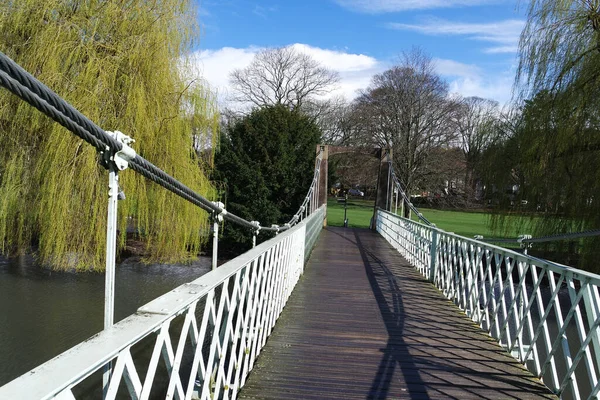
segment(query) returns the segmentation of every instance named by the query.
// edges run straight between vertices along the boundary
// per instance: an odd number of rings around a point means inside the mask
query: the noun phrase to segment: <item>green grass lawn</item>
[[[424,216],[438,227],[446,231],[451,232],[467,237],[471,238],[476,235],[482,235],[485,237],[517,237],[519,234],[528,233],[518,229],[516,220],[507,231],[502,233],[492,232],[490,224],[490,214],[482,212],[471,212],[429,209],[424,208],[420,210]],[[348,198],[347,215],[349,227],[368,228],[373,214],[373,201],[352,198]],[[335,198],[329,198],[327,214],[328,225],[335,226],[343,226],[344,214],[344,204],[337,202]],[[416,221],[416,215],[411,216]]]
[[[349,223],[349,227],[360,228],[369,228],[371,219],[373,215],[373,201],[369,201],[350,198],[349,197],[347,207],[347,218]],[[335,226],[344,226],[344,203],[338,203],[335,198],[329,197],[327,205],[327,217],[328,225]]]
[[[513,216],[509,217],[508,222],[502,231],[493,231],[491,225],[491,214],[484,212],[471,212],[448,210],[426,209],[420,209],[421,213],[438,227],[446,231],[451,232],[467,237],[472,238],[476,235],[482,235],[489,238],[492,237],[515,238],[523,234],[532,234],[531,220],[527,217]],[[417,218],[413,215],[413,219]]]
[[[489,222],[490,218],[489,214],[483,213],[456,211],[452,211],[432,209],[419,209],[424,216],[438,227],[446,231],[456,233],[463,236],[471,238],[476,235],[481,235],[491,237],[492,233],[489,227]],[[413,214],[411,219],[418,221],[417,216]]]

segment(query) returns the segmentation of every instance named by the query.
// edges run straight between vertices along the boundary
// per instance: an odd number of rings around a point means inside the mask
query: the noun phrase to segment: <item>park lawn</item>
[[[429,209],[419,209],[426,218],[440,228],[448,232],[452,232],[472,239],[476,235],[482,235],[485,237],[490,237],[494,236],[490,228],[490,215],[482,212],[470,212]],[[413,220],[418,220],[417,216],[413,214],[412,217]]]
[[[447,210],[428,209],[424,208],[419,210],[424,216],[438,227],[446,231],[455,233],[472,239],[476,235],[482,235],[485,237],[507,237],[514,238],[521,234],[528,233],[518,230],[516,221],[507,231],[501,234],[495,233],[491,230],[490,221],[491,214],[483,212],[471,212]],[[373,201],[352,198],[348,198],[347,215],[349,227],[362,228],[369,228],[371,219],[373,214]],[[333,226],[343,226],[344,212],[344,204],[337,202],[335,198],[329,198],[327,213],[328,225]],[[412,219],[417,221],[417,217],[413,214]]]
[[[373,215],[373,209],[374,205],[373,201],[353,199],[349,197],[347,207],[347,216],[349,227],[356,228],[369,228],[371,219]],[[329,197],[327,207],[327,217],[328,225],[333,226],[344,226],[344,203],[338,203],[336,199],[332,197]]]
[[[521,219],[517,216],[511,218],[507,228],[501,232],[494,232],[491,227],[491,214],[484,212],[470,212],[450,210],[442,210],[421,208],[420,211],[426,218],[440,228],[448,232],[452,232],[465,237],[472,238],[476,235],[481,235],[488,238],[493,237],[515,238],[523,234],[530,234],[531,229],[528,229],[531,222],[526,219]],[[417,217],[413,214],[412,219],[417,221]]]

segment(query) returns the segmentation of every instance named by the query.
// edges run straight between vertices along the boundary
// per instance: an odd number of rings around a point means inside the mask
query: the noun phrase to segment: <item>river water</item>
[[[31,256],[24,256],[13,259],[0,258],[0,386],[59,354],[102,330],[103,326],[104,294],[104,274],[88,273],[55,272],[40,268]],[[147,265],[136,262],[127,262],[117,265],[115,291],[115,321],[119,321],[135,312],[140,306],[182,284],[195,279],[210,270],[210,259],[202,258],[189,265]]]

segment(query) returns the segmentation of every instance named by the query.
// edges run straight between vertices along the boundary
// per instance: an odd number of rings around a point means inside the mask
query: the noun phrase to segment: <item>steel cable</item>
[[[122,149],[123,145],[118,141],[46,86],[26,71],[2,52],[0,52],[0,84],[17,96],[76,135],[96,148],[99,152],[110,151],[114,154]],[[218,215],[222,214],[225,219],[237,224],[253,229],[259,229],[263,231],[280,232],[287,230],[298,218],[302,211],[298,211],[289,223],[281,227],[263,227],[229,212],[194,191],[139,155],[129,161],[131,169],[184,199],[207,211]],[[315,179],[318,173],[318,168],[307,196],[306,201],[314,190]]]
[[[571,240],[588,237],[600,236],[600,229],[596,229],[594,230],[590,230],[572,233],[563,233],[533,238],[489,238],[477,237],[477,240],[496,243],[538,243],[565,240]],[[394,183],[398,189],[401,195],[406,201],[408,204],[410,209],[416,213],[418,217],[424,221],[428,226],[433,224],[423,216],[419,211],[410,201],[405,192],[401,189],[401,184],[393,169],[391,162],[390,161],[391,175]]]
[[[404,191],[398,177],[396,175],[391,162],[389,162],[389,167],[391,171],[392,180],[397,189],[403,198],[406,202],[408,206],[417,216],[421,220],[427,225],[433,225],[412,203],[407,195]]]
[[[558,234],[528,239],[524,239],[523,242],[535,243],[539,243],[543,242],[561,240],[568,240],[596,236],[600,235],[600,230],[596,229],[597,230],[591,230],[579,232],[563,234]]]
[[[600,230],[589,230],[587,231],[578,232],[570,233],[563,233],[533,238],[478,238],[478,240],[487,242],[502,243],[539,243],[556,241],[565,240],[571,240],[588,237],[599,236],[600,234]]]
[[[34,77],[19,65],[0,51],[0,70],[3,71],[11,78],[34,95],[30,100],[24,99],[27,102],[37,108],[45,114],[62,124],[62,122],[56,119],[59,115],[67,118],[72,121],[80,127],[75,133],[101,151],[107,146],[115,152],[121,150],[122,146],[120,143],[91,121],[71,105]],[[50,105],[52,109],[41,110],[37,103],[43,104],[44,102]],[[105,145],[99,148],[100,142]],[[62,125],[73,131],[72,128]]]

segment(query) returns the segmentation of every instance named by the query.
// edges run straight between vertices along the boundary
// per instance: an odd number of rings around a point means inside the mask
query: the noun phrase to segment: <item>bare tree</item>
[[[339,77],[337,73],[322,66],[310,56],[300,52],[291,46],[263,50],[256,54],[250,65],[245,68],[233,70],[230,76],[230,81],[236,93],[233,100],[245,103],[251,103],[259,107],[267,105],[283,104],[293,109],[299,108],[310,99],[325,95],[330,92],[333,87],[338,81]]]
[[[432,177],[433,171],[438,168],[431,168],[433,149],[447,147],[452,138],[451,116],[457,106],[456,102],[448,96],[447,85],[435,72],[431,59],[418,50],[403,55],[401,63],[382,73],[374,76],[371,86],[361,94],[355,102],[355,117],[357,121],[357,134],[375,145],[390,147],[394,150],[394,165],[399,176],[410,192],[418,188],[426,191],[432,183],[440,181],[439,177]]]
[[[332,97],[334,98],[323,100],[312,100],[304,104],[303,108],[303,112],[311,117],[315,123],[319,126],[322,132],[322,143],[333,145],[352,145],[353,131],[352,109],[352,104],[347,102],[345,98],[341,97]]]
[[[477,171],[483,152],[490,144],[494,143],[498,135],[499,109],[498,102],[478,97],[468,97],[461,100],[453,118],[456,125],[457,140],[464,157],[465,164],[465,191],[469,198],[475,193],[476,185],[479,178]]]

